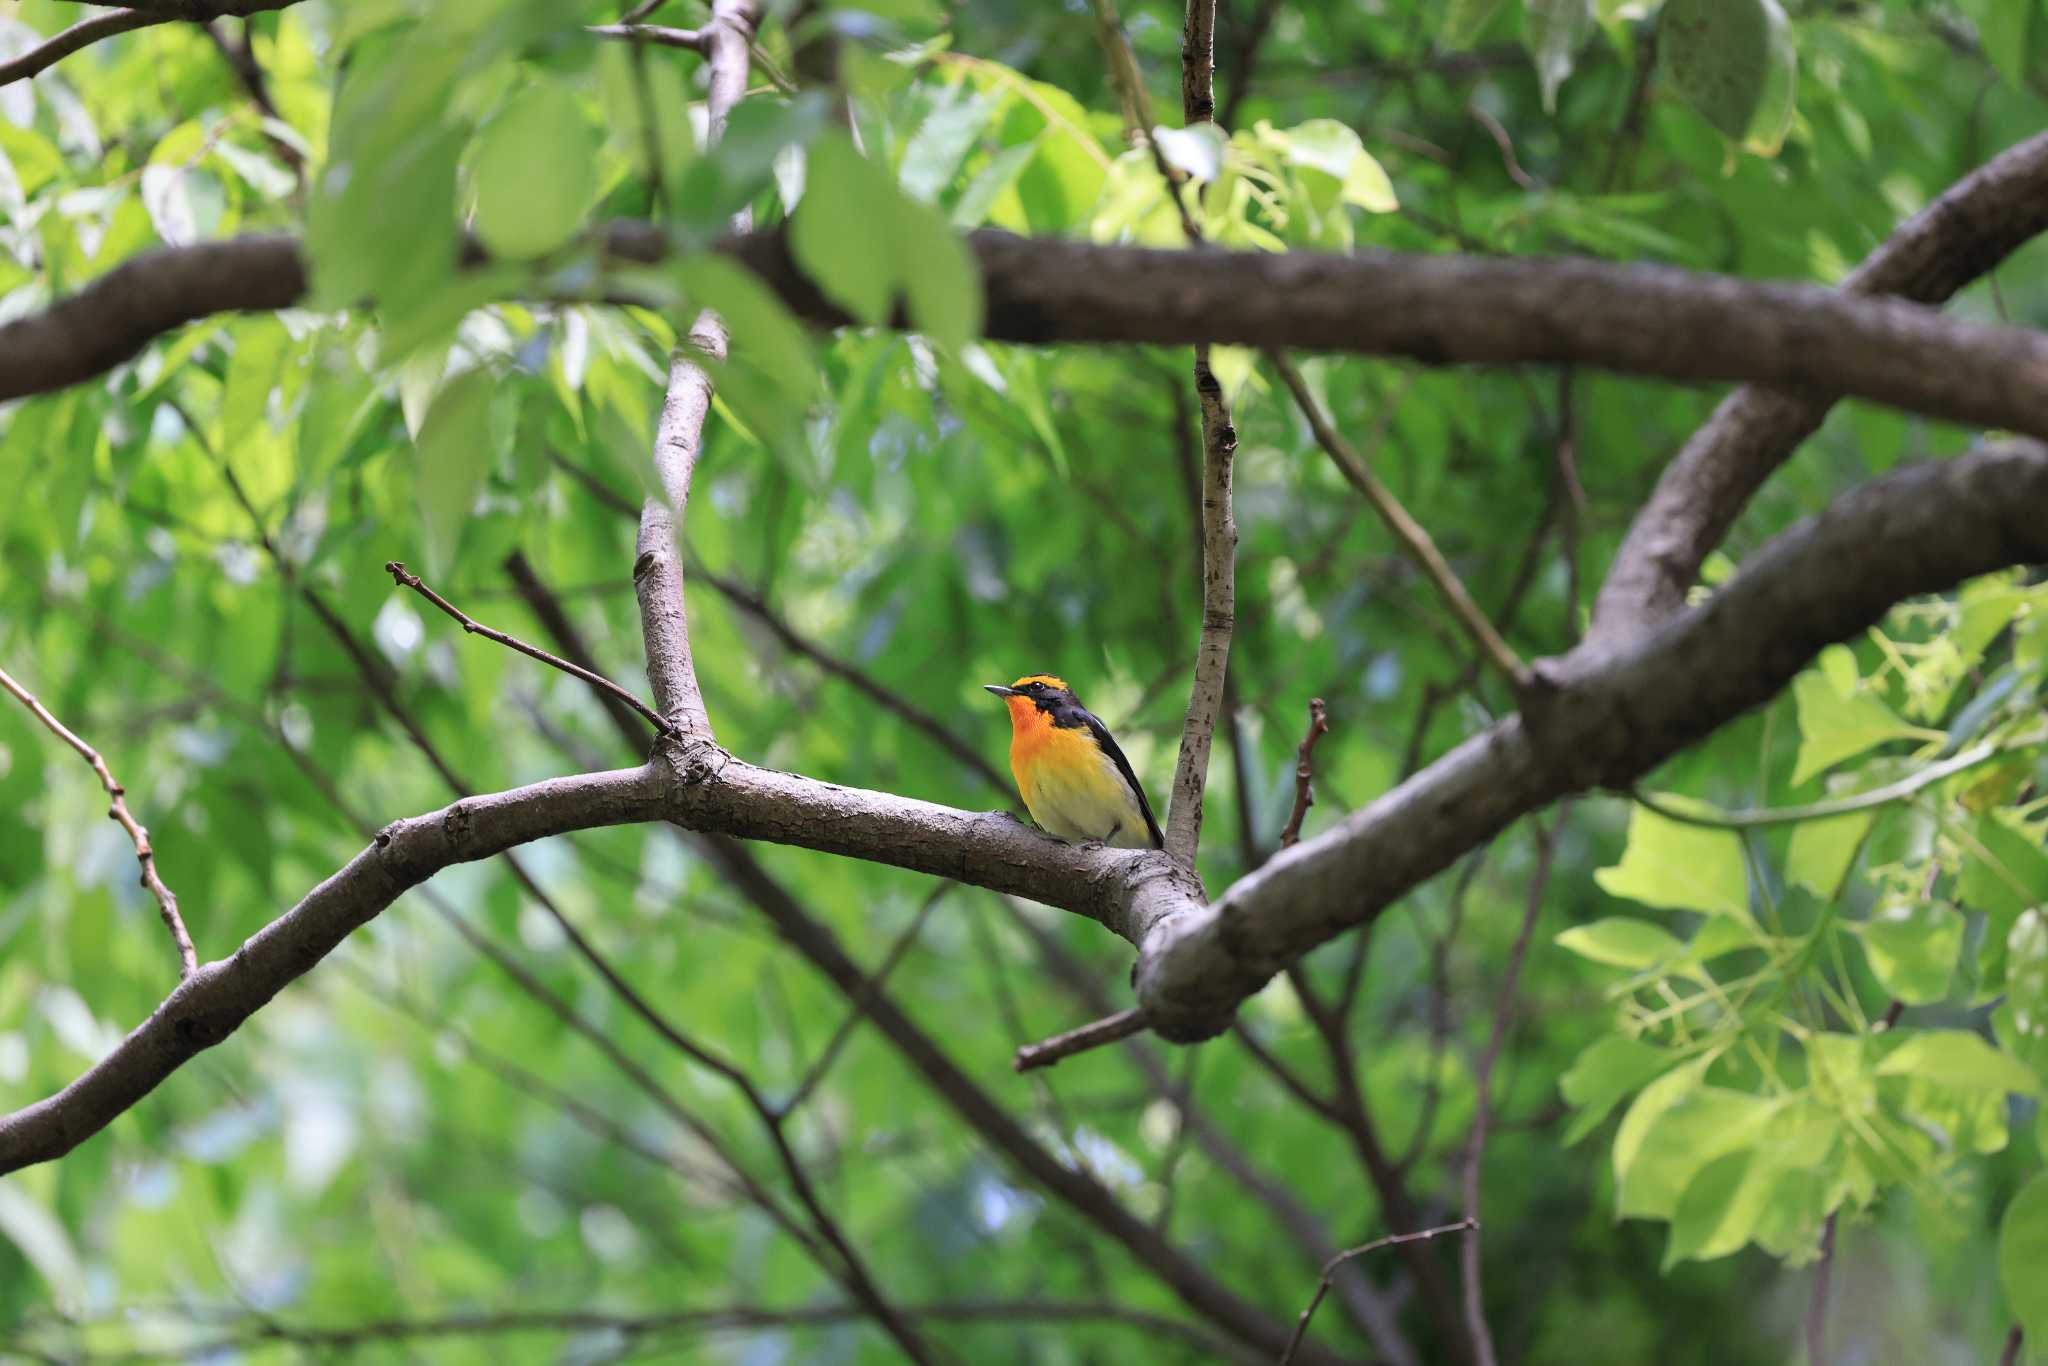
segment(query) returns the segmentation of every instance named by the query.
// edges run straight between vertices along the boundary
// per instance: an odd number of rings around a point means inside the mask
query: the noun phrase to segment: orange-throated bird
[[[1160,848],[1163,838],[1131,765],[1102,722],[1082,706],[1062,679],[1045,675],[1028,675],[1010,686],[984,685],[986,690],[1005,699],[1012,719],[1011,769],[1033,821],[1049,833],[1067,842],[1104,844],[1130,848]]]

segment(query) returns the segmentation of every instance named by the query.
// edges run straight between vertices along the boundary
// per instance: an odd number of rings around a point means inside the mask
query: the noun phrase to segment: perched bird
[[[1160,848],[1162,835],[1129,762],[1102,722],[1082,706],[1062,679],[1045,675],[1028,675],[1010,686],[984,685],[987,691],[1005,699],[1012,719],[1011,767],[1025,804],[1037,825],[1060,839],[1076,843],[1099,843],[1128,848]]]

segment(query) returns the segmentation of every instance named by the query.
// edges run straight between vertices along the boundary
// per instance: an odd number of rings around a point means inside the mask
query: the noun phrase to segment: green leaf
[[[497,380],[485,370],[470,370],[450,381],[436,396],[423,421],[416,445],[419,457],[415,491],[424,528],[428,562],[436,575],[443,574],[452,561],[464,527],[471,517],[477,497],[503,445],[494,438],[492,399]]]
[[[896,235],[902,277],[907,287],[909,320],[920,331],[946,346],[957,348],[981,334],[984,302],[978,267],[964,240],[937,211],[904,200],[899,207]]]
[[[2008,932],[2025,910],[2048,904],[2048,852],[2022,827],[2009,823],[1998,811],[1988,812],[1969,825],[1968,838],[1958,839],[1963,851],[1963,864],[1956,883],[1956,898],[1965,909],[1984,911],[2001,933]]]
[[[1621,1217],[1673,1218],[1683,1191],[1709,1162],[1752,1144],[1780,1107],[1748,1092],[1716,1087],[1702,1088],[1681,1099],[1660,1114],[1642,1135],[1638,1151],[1622,1176],[1617,1208]]]
[[[1949,1085],[1996,1090],[2032,1096],[2040,1093],[2042,1081],[2025,1065],[1972,1032],[1955,1030],[1913,1032],[1877,1064],[1877,1074],[1887,1076],[1918,1076]]]
[[[1792,118],[1797,56],[1787,20],[1775,0],[1668,0],[1659,22],[1659,49],[1670,88],[1727,137],[1767,156],[1775,153]]]
[[[2005,974],[2006,1003],[1993,1017],[1994,1027],[2006,1047],[2048,1081],[2048,918],[2039,910],[2029,910],[2019,918],[2008,935]]]
[[[1459,50],[1472,45],[1500,7],[1501,0],[1451,0],[1445,7],[1438,31],[1438,44],[1446,50]]]
[[[1541,88],[1545,112],[1555,113],[1557,91],[1571,73],[1579,49],[1594,29],[1593,0],[1524,0],[1523,41],[1533,60]]]
[[[1611,1154],[1614,1177],[1617,1185],[1624,1181],[1642,1149],[1645,1137],[1666,1112],[1697,1090],[1713,1057],[1709,1054],[1669,1072],[1646,1085],[1631,1104],[1618,1127]]]
[[[774,293],[753,273],[720,256],[702,255],[689,258],[677,267],[682,286],[692,303],[714,310],[728,327],[733,355],[748,360],[793,398],[807,398],[816,385],[817,370],[809,337]]]
[[[2011,1199],[2001,1220],[1998,1244],[1998,1274],[2008,1310],[2022,1323],[2026,1339],[2031,1342],[2048,1341],[2048,1173],[2038,1173]]]
[[[1670,1069],[1678,1060],[1673,1053],[1636,1039],[1611,1034],[1585,1049],[1559,1081],[1561,1096],[1577,1109],[1563,1139],[1568,1147],[1599,1125],[1616,1104]]]
[[[1891,740],[1914,737],[1920,733],[1874,697],[1865,696],[1841,697],[1825,675],[1807,671],[1795,677],[1793,691],[1801,737],[1792,780],[1795,786],[1841,761]]]
[[[1960,0],[1961,7],[1977,28],[1984,53],[2000,75],[2015,86],[2026,88],[2048,68],[2048,16],[2044,16],[2037,0]]]
[[[1782,1244],[1799,1242],[1802,1224],[1807,1238],[1818,1232],[1820,1183],[1815,1172],[1836,1144],[1842,1123],[1837,1115],[1811,1099],[1802,1099],[1772,1112],[1769,1124],[1756,1131],[1754,1145],[1729,1152],[1704,1165],[1685,1187],[1676,1204],[1665,1260],[1666,1269],[1684,1259],[1707,1260],[1733,1254],[1772,1224],[1770,1236]],[[1811,1202],[1794,1202],[1795,1218],[1784,1219],[1787,1176],[1799,1178],[1814,1193]]]
[[[1673,935],[1651,922],[1627,917],[1607,917],[1586,925],[1571,927],[1556,936],[1556,943],[1569,951],[1599,963],[1631,970],[1638,970],[1681,956],[1685,946]]]
[[[974,176],[953,206],[949,216],[953,226],[964,231],[982,226],[998,197],[1012,187],[1024,167],[1038,153],[1036,142],[1006,147],[994,154]]]
[[[1906,1005],[1930,1004],[1946,997],[1962,945],[1965,926],[1964,916],[1946,902],[1899,896],[1880,905],[1869,921],[1859,927],[1864,948],[1874,974],[1887,991]]]
[[[1840,893],[1844,879],[1877,815],[1875,809],[1797,823],[1790,839],[1785,868],[1787,880],[1824,900],[1832,900]]]
[[[970,149],[1001,103],[1000,99],[985,95],[964,84],[945,89],[906,144],[897,171],[898,181],[906,194],[922,203],[934,203],[952,180]]]
[[[1853,652],[1845,645],[1835,644],[1824,649],[1818,657],[1817,663],[1823,677],[1841,700],[1848,700],[1854,696],[1859,682],[1859,673]]]
[[[844,132],[833,130],[822,135],[810,149],[804,196],[791,220],[790,246],[798,265],[826,296],[864,324],[880,324],[887,319],[895,294],[896,276],[886,235],[895,220],[892,186],[860,155]]]
[[[486,248],[495,255],[515,259],[535,257],[563,245],[580,229],[597,194],[599,134],[585,118],[578,100],[569,90],[552,82],[539,82],[517,93],[480,132],[471,162],[476,194],[475,229]]]
[[[1747,876],[1739,837],[1734,832],[1675,821],[1638,804],[1632,807],[1627,846],[1619,864],[1596,871],[1594,880],[1607,894],[1666,909],[1690,910],[1729,916],[1750,924]],[[1657,794],[1663,803],[1681,809],[1690,800],[1671,794]]]
[[[49,1288],[56,1303],[70,1313],[85,1310],[86,1280],[78,1255],[61,1222],[18,1181],[0,1182],[0,1235],[10,1240]]]

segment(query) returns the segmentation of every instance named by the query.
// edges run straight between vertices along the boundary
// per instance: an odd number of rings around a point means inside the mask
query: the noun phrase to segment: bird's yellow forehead
[[[1045,675],[1030,675],[1018,679],[1011,686],[1019,688],[1035,683],[1042,684],[1050,688],[1063,691],[1069,691],[1068,684],[1062,679],[1055,676]]]

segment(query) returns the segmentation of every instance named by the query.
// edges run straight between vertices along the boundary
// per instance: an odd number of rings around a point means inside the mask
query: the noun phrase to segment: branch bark
[[[0,1118],[0,1174],[62,1156],[134,1105],[180,1065],[226,1038],[284,987],[314,966],[348,935],[388,907],[400,894],[454,863],[475,861],[552,834],[660,818],[665,779],[652,767],[557,778],[495,794],[464,799],[435,812],[393,823],[378,833],[371,845],[248,940],[230,958],[206,964],[181,983],[152,1014],[99,1062],[56,1095]]]
[[[1206,252],[1198,271],[1180,251],[1022,238],[989,229],[969,235],[988,301],[985,337],[1014,343],[1210,343],[1407,357],[1430,364],[1574,363],[1681,381],[1749,381],[1803,394],[1845,395],[1972,425],[2048,437],[2048,340],[2033,330],[1959,323],[1904,300],[1857,297],[1811,286],[1756,282],[1659,267],[1576,260],[1362,252],[1351,254]],[[140,254],[45,310],[0,326],[0,400],[58,389],[103,373],[175,327],[222,312],[280,309],[298,304],[306,288],[305,262],[294,237],[253,236]],[[800,317],[826,327],[849,322],[796,268],[779,232],[747,232],[727,237],[716,248],[756,273]],[[594,244],[620,263],[666,260],[672,248],[659,228],[630,222],[610,225]]]
[[[643,506],[636,545],[635,580],[650,679],[658,708],[671,731],[708,743],[713,734],[695,672],[688,629],[679,538],[684,527],[691,482],[701,450],[713,392],[712,378],[699,359],[717,364],[727,357],[728,336],[721,320],[708,309],[697,316],[686,343],[671,356],[667,390],[655,437],[653,461],[663,496],[648,498]],[[706,148],[716,144],[745,88],[749,48],[759,12],[757,0],[716,0],[711,18],[701,33],[708,71]],[[732,222],[735,233],[745,234],[751,223],[750,210],[742,209]]]
[[[1224,1027],[1236,1005],[1285,965],[1320,943],[1373,920],[1392,900],[1499,833],[1513,820],[1567,794],[1599,786],[1625,787],[1660,762],[1778,692],[1821,647],[1866,629],[1893,603],[1999,567],[2048,560],[2048,448],[2015,442],[1940,464],[1915,467],[1862,487],[1772,542],[1706,603],[1620,651],[1539,662],[1523,713],[1504,719],[1319,836],[1283,851],[1206,908],[1141,906],[1124,922],[1141,929],[1137,995],[1156,1031],[1176,1040],[1205,1036]]]
[[[1615,641],[1667,618],[1679,609],[1703,562],[1765,479],[1820,425],[1835,400],[1833,396],[1797,396],[1746,386],[1729,395],[1670,464],[1630,527],[1596,600],[1589,641]],[[2018,144],[1961,180],[1900,227],[1842,282],[1847,294],[1894,295],[1923,304],[1939,304],[2048,226],[2048,133]]]
[[[38,74],[65,57],[104,38],[141,28],[179,21],[202,23],[221,17],[240,17],[287,8],[300,0],[132,0],[128,6],[79,21],[9,63],[0,64],[0,87]]]

